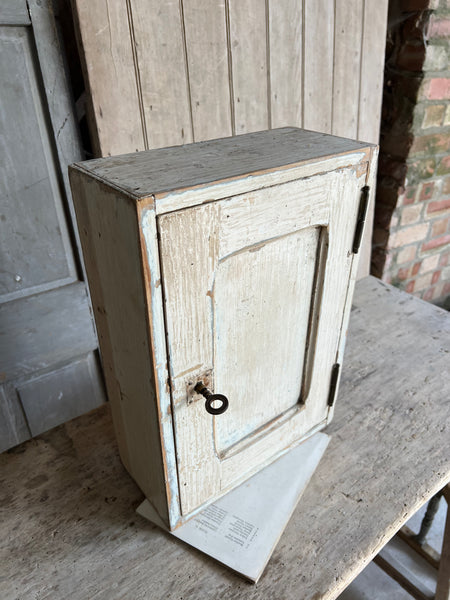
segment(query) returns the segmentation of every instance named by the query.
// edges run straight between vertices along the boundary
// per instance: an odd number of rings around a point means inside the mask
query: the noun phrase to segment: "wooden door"
[[[328,393],[332,368],[339,359],[342,319],[353,260],[352,245],[360,194],[366,176],[347,168],[158,216],[174,427],[182,513],[186,514],[236,484],[302,438],[325,424],[328,416]],[[226,395],[230,402],[227,412],[214,417],[206,412],[203,398],[192,390],[199,380],[218,393]]]
[[[74,118],[62,67],[62,59],[49,2],[6,0],[0,10],[0,82],[2,93],[0,116],[1,145],[0,210],[0,396],[0,450],[4,450],[90,409],[103,401],[101,377],[95,353],[97,343],[71,219],[71,207],[66,184],[67,163],[80,158],[80,149],[74,131]]]

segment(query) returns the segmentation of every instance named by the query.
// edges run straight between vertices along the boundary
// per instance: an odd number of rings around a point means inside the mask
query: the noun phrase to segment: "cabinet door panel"
[[[219,263],[214,284],[214,377],[216,390],[224,390],[232,398],[239,398],[239,403],[231,402],[224,419],[216,419],[215,428],[216,451],[222,456],[232,446],[297,406],[301,399],[304,359],[318,246],[321,227],[307,228],[231,255]]]
[[[353,259],[351,249],[360,189],[364,184],[364,175],[358,176],[353,169],[344,169],[164,215],[158,217],[175,435],[182,513],[186,514],[235,485],[302,438],[326,423],[328,413],[327,398],[332,366],[338,359],[343,312]],[[229,398],[230,408],[215,418],[206,412],[203,399],[192,391],[198,380]]]

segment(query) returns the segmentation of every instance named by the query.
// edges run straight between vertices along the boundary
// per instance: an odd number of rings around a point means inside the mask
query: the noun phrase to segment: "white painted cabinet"
[[[375,146],[293,128],[287,128],[208,142],[96,160],[75,165],[70,173],[97,324],[107,383],[122,460],[168,526],[174,528],[202,506],[233,487],[331,420],[353,288],[359,242],[375,160]],[[198,387],[226,396],[229,405],[222,414],[211,415]],[[211,402],[212,409],[225,404]]]

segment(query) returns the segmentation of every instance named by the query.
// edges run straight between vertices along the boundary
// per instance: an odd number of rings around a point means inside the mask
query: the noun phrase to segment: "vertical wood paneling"
[[[333,86],[334,17],[334,0],[305,0],[304,30],[304,128],[330,133],[331,131]]]
[[[75,11],[80,24],[79,28],[84,52],[84,67],[88,82],[95,124],[94,141],[96,154],[103,156],[131,152],[145,149],[144,136],[137,85],[135,67],[130,34],[126,2],[106,2],[102,0],[74,0]]]
[[[182,0],[186,41],[188,70],[189,75],[194,135],[194,140],[199,141],[232,135],[229,80],[228,75],[228,59],[226,25],[226,17],[224,0]],[[174,30],[173,35],[179,35]]]
[[[266,30],[266,0],[229,0],[230,45],[232,62],[233,95],[235,122],[235,133],[239,134],[268,129],[267,83]]]
[[[270,53],[270,98],[271,124],[273,128],[285,126],[302,126],[302,58],[303,54],[302,43],[302,2],[298,0],[268,0],[268,22]]]
[[[369,142],[378,143],[382,96],[384,59],[386,35],[388,0],[365,0],[364,5],[363,35],[360,80],[359,118],[358,125],[358,139]]]
[[[361,54],[363,4],[362,0],[336,0],[334,44],[334,71],[333,104],[332,133],[336,135],[353,138],[357,138],[359,105],[359,94],[360,82],[359,78]]]
[[[142,102],[147,132],[149,148],[155,148],[192,142],[192,133],[187,76],[184,54],[184,43],[182,35],[182,24],[180,12],[180,5],[176,2],[161,2],[157,0],[131,0],[132,16],[142,95]]]
[[[252,131],[291,125],[377,143],[379,132],[388,0],[216,0],[184,0],[162,3],[152,0],[129,0],[125,3],[106,3],[102,0],[74,0],[78,14],[82,42],[95,117],[99,151],[102,155],[125,153],[148,146],[157,147],[216,138]],[[369,226],[365,238],[365,253],[370,251]],[[129,29],[126,4],[132,9]]]

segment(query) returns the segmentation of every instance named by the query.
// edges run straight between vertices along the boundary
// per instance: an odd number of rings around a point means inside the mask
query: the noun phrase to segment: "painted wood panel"
[[[98,138],[98,155],[119,154],[144,147],[164,147],[192,140],[199,141],[273,127],[297,126],[378,143],[387,13],[387,0],[350,0],[181,0],[175,3],[156,3],[154,8],[142,0],[130,0],[126,3],[106,3],[102,0],[73,0],[80,31],[81,53],[85,57],[87,81],[91,91],[95,119],[94,137]],[[371,227],[368,227],[364,238],[365,254],[370,254]],[[361,275],[368,274],[368,260],[362,263]]]
[[[26,0],[2,0],[0,11],[0,25],[30,25],[31,21],[28,12]]]
[[[2,302],[73,282],[77,279],[74,258],[59,190],[58,174],[53,160],[51,142],[46,127],[46,111],[41,99],[29,28],[3,27],[0,31],[0,78],[2,82],[2,100],[0,106],[0,117],[2,168],[0,180],[0,194],[3,199],[0,220],[0,253],[2,257],[2,269],[0,275],[0,293]]]
[[[149,148],[154,148],[192,142],[193,138],[187,68],[185,60],[185,44],[180,4],[176,2],[162,2],[158,0],[131,0],[131,17],[136,51],[143,113]]]
[[[231,59],[234,118],[234,134],[240,134],[268,129],[269,125],[268,116],[268,67],[266,31],[266,0],[229,0],[230,53]]]
[[[329,394],[333,365],[341,360],[356,261],[353,245],[358,207],[374,148],[349,140],[293,128],[287,128],[86,162],[72,166],[71,176],[110,397],[123,462],[171,528],[272,461],[286,449],[325,425],[330,417]],[[229,395],[233,408],[216,419],[206,412],[203,398],[193,389],[200,380],[215,392]],[[190,204],[179,197],[190,192]],[[163,202],[173,194],[169,210]]]
[[[186,515],[205,502],[237,484],[313,428],[325,425],[328,413],[326,401],[332,366],[339,358],[340,328],[330,327],[330,323],[341,322],[353,263],[351,248],[359,198],[366,174],[356,175],[352,168],[240,195],[233,198],[160,216],[158,221],[166,314],[168,348],[182,513]],[[200,398],[192,394],[193,383],[203,380],[215,391],[229,397],[231,408],[215,419],[208,415]],[[322,245],[327,249],[326,270],[318,261],[322,225],[329,235]],[[320,318],[310,318],[313,287],[315,299],[320,298]],[[299,349],[309,336],[306,345],[314,355],[314,364],[309,355],[301,356]],[[269,204],[276,207],[273,213],[267,210]],[[288,322],[289,332],[282,329]]]
[[[361,55],[360,78],[359,113],[358,122],[358,139],[369,142],[378,143],[382,96],[384,60],[386,37],[388,0],[364,0],[362,51]],[[379,35],[382,30],[383,35]]]
[[[81,355],[96,348],[97,344],[93,323],[90,316],[86,290],[83,282],[76,283],[0,305],[0,334],[2,342],[0,346],[0,360],[2,375],[1,382],[8,381],[31,374],[42,369],[49,369],[59,362],[69,361],[72,357]]]
[[[304,124],[302,119],[303,97],[303,3],[298,0],[269,0],[268,5],[268,45],[270,58],[269,62],[270,112],[271,127],[275,128],[287,125],[300,127]]]
[[[363,35],[363,15],[364,3],[360,0],[336,0],[334,32],[334,59],[332,119],[332,131],[334,135],[351,137],[356,139],[358,134],[359,96],[360,86],[361,50]],[[370,140],[376,143],[378,140]]]
[[[56,369],[48,373],[40,374],[36,378],[31,378],[17,386],[17,392],[27,417],[27,421],[32,437],[37,435],[86,412],[99,405],[103,402],[103,397],[96,381],[101,378],[98,362],[94,354],[90,353]]]
[[[229,80],[229,68],[227,38],[227,18],[224,0],[183,0],[184,29],[191,101],[194,136],[194,141],[199,141],[232,135],[231,103]],[[171,123],[167,123],[167,127],[171,127]]]
[[[63,53],[54,16],[55,5],[49,0],[29,0],[29,2],[3,2],[0,11],[0,76],[2,100],[0,111],[0,162],[1,166],[0,191],[2,202],[0,213],[0,250],[2,265],[0,281],[0,451],[5,450],[46,429],[93,408],[105,400],[96,350],[97,343],[88,300],[71,220],[73,214],[66,171],[68,163],[81,159],[81,148],[76,130],[74,110],[65,71]]]
[[[303,31],[304,41],[304,49],[303,64],[304,74],[303,87],[304,91],[303,106],[303,126],[308,129],[331,133],[332,125],[333,79],[334,24],[334,0],[306,0],[305,7]]]
[[[91,129],[96,152],[100,155],[111,155],[142,150],[147,147],[147,134],[143,120],[142,103],[138,73],[134,51],[134,42],[129,25],[129,2],[106,2],[102,0],[77,0],[77,17],[82,25],[78,29],[82,46],[90,49],[81,56],[90,96],[90,117],[94,125]]]

